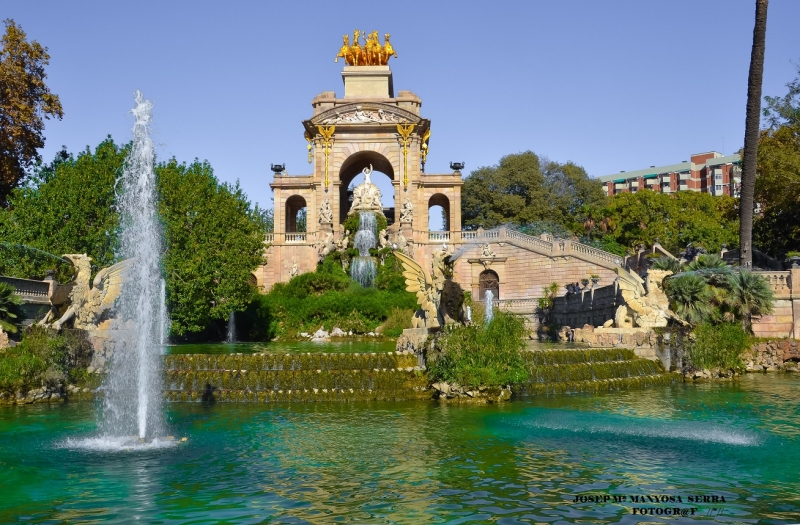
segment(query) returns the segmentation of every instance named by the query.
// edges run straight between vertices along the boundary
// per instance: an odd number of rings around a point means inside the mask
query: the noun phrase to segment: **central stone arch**
[[[364,150],[352,154],[345,159],[340,168],[339,173],[340,186],[339,187],[339,223],[341,224],[346,220],[350,205],[349,200],[348,187],[354,178],[360,174],[364,168],[372,165],[373,170],[380,172],[388,176],[393,182],[397,180],[391,163],[387,157],[376,151],[368,150]]]

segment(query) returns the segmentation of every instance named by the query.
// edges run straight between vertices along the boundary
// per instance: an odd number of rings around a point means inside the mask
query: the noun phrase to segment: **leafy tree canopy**
[[[52,117],[63,118],[63,110],[57,95],[51,93],[45,83],[46,75],[44,69],[49,63],[47,49],[35,41],[28,42],[24,31],[11,19],[5,19],[6,31],[0,42],[0,130],[0,205],[4,204],[9,193],[24,177],[27,169],[42,158],[36,150],[44,146],[44,120]]]
[[[251,272],[263,262],[264,238],[267,228],[262,211],[248,202],[238,185],[219,184],[209,163],[195,161],[189,165],[178,163],[174,158],[156,168],[160,196],[159,212],[164,223],[167,251],[163,258],[169,302],[172,334],[183,335],[188,332],[200,332],[215,320],[226,319],[231,311],[244,311],[251,298],[253,290]]]
[[[639,244],[650,246],[658,240],[666,249],[674,253],[680,252],[689,242],[705,247],[709,252],[718,251],[724,242],[731,248],[738,243],[738,224],[735,199],[727,196],[716,197],[709,194],[694,192],[678,192],[673,195],[657,193],[647,189],[632,193],[621,193],[608,198],[605,205],[590,207],[587,214],[592,219],[586,221],[586,227],[591,236],[612,240],[621,245],[631,248]]]
[[[757,176],[755,184],[755,200],[761,211],[754,224],[754,243],[756,247],[776,257],[781,257],[791,250],[797,250],[800,245],[800,76],[788,84],[789,92],[785,97],[766,97],[768,107],[765,111],[771,126],[760,133],[757,157]]]
[[[207,163],[180,164],[174,159],[156,166],[160,214],[164,224],[166,253],[163,260],[172,333],[178,335],[202,331],[216,320],[226,319],[232,310],[243,311],[254,292],[251,272],[263,261],[264,235],[270,225],[271,214],[249,203],[239,187],[220,183]],[[87,253],[98,267],[106,267],[116,262],[117,235],[119,225],[115,189],[128,150],[127,146],[119,146],[109,137],[92,152],[88,148],[75,157],[60,152],[53,163],[39,170],[26,187],[16,189],[11,193],[8,208],[0,210],[0,238],[9,243],[24,245],[58,255],[66,253]]]
[[[480,168],[470,173],[465,182],[462,192],[462,219],[464,227],[473,229],[478,227],[493,228],[505,223],[524,224],[547,220],[570,229],[576,228],[576,216],[582,207],[601,202],[604,196],[600,183],[589,178],[584,169],[570,162],[562,164],[541,158],[532,152],[527,152],[504,156],[496,166]]]

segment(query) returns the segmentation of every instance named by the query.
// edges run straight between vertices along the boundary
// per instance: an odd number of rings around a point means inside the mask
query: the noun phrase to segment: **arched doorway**
[[[372,182],[378,186],[381,191],[385,215],[389,224],[394,223],[394,188],[390,183],[395,180],[394,171],[390,162],[386,157],[376,151],[360,151],[349,156],[343,163],[340,169],[339,177],[341,182],[339,189],[339,207],[340,213],[339,222],[342,223],[346,220],[352,198],[351,182],[363,182],[362,170],[371,165],[373,169]]]
[[[287,199],[285,207],[285,233],[306,232],[306,201],[301,195],[293,195]]]
[[[428,223],[429,231],[449,231],[451,223],[450,216],[450,208],[449,199],[441,193],[436,193],[430,199],[428,205]]]
[[[486,291],[491,290],[493,297],[495,300],[499,299],[499,277],[493,270],[484,270],[479,277],[479,300],[484,300],[485,298]]]

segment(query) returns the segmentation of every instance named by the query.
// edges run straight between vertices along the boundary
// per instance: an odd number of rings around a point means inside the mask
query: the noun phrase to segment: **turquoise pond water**
[[[608,394],[529,398],[497,406],[450,406],[429,402],[279,405],[175,403],[167,405],[169,425],[176,437],[186,436],[189,441],[166,448],[109,452],[74,445],[95,432],[96,407],[90,402],[0,408],[0,523],[149,523],[190,524],[249,523],[622,523],[800,523],[800,377],[785,375],[747,375],[736,383],[675,386]],[[636,508],[669,509],[695,509],[695,517],[663,517],[632,514]],[[633,495],[680,496],[684,504],[630,503]],[[575,502],[576,496],[627,496],[627,502]],[[725,497],[725,503],[689,503],[689,496]]]

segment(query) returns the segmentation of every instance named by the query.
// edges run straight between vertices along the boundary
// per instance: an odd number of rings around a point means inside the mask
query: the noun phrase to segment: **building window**
[[[718,181],[722,181],[722,174],[719,173],[715,175],[715,179]]]
[[[722,190],[722,185],[716,185],[715,188],[715,192],[721,192]]]

